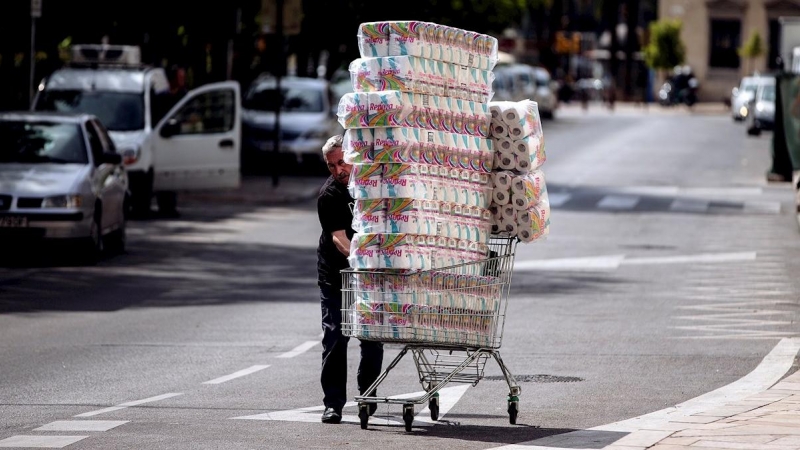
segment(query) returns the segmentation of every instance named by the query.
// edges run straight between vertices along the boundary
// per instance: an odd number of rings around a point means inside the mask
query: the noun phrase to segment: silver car
[[[775,122],[776,93],[775,78],[771,77],[763,77],[759,83],[755,94],[747,104],[747,108],[748,112],[745,118],[746,127],[748,135],[755,136],[760,135],[761,131],[766,130],[772,130]]]
[[[744,120],[748,112],[747,108],[747,104],[753,97],[758,85],[759,77],[753,76],[749,76],[742,79],[739,87],[734,87],[731,94],[731,110],[732,118],[736,121]]]
[[[125,251],[125,224],[128,195],[128,178],[119,155],[104,126],[93,115],[33,112],[0,114],[0,240],[5,248],[18,242],[38,239],[76,240],[83,248],[79,258],[94,263],[103,252],[106,245],[118,252]]]

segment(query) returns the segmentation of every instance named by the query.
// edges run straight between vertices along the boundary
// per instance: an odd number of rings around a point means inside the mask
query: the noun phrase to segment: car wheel
[[[122,221],[118,229],[108,235],[106,238],[108,242],[106,248],[114,254],[124,254],[126,249],[126,220],[123,215]]]
[[[84,262],[87,264],[92,265],[97,263],[104,252],[104,240],[102,234],[101,220],[102,214],[102,207],[98,204],[95,209],[94,217],[91,224],[89,236],[85,239],[84,250],[82,254]]]

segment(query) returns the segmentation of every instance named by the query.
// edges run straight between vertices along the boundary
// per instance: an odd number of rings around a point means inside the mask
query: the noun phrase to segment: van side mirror
[[[738,87],[734,87],[732,90],[732,95],[733,97],[737,97],[739,93],[739,91]]]
[[[164,138],[170,138],[176,135],[180,134],[180,126],[176,119],[170,119],[162,126],[160,132],[160,136]]]

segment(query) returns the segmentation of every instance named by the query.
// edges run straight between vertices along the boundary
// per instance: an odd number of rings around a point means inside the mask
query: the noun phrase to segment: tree
[[[762,39],[758,31],[754,31],[744,45],[738,49],[738,52],[741,57],[749,61],[747,69],[747,73],[751,72],[753,68],[753,63],[755,59],[763,55],[765,51]]]
[[[682,22],[679,20],[662,19],[662,20],[652,22],[649,27],[650,40],[644,50],[645,63],[651,68],[660,72],[671,69],[676,66],[682,64],[685,60],[686,48],[680,37]]]

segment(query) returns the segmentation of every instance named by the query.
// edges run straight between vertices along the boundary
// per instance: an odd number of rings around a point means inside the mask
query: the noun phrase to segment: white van
[[[58,70],[42,81],[32,106],[34,110],[90,113],[94,115],[104,124],[122,157],[129,175],[132,206],[138,212],[149,211],[152,196],[156,195],[161,210],[174,208],[176,192],[186,190],[232,188],[240,186],[241,111],[240,88],[238,82],[230,81],[208,84],[191,91],[174,104],[168,99],[169,85],[164,69],[141,65],[138,47],[101,45],[77,46],[73,46],[73,64]]]

